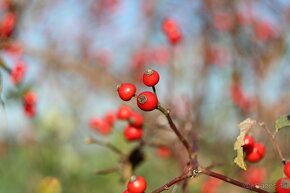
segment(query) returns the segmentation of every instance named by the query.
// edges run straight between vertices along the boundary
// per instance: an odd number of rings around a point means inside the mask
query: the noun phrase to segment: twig
[[[193,158],[191,148],[188,142],[182,135],[176,126],[172,119],[170,115],[170,111],[169,110],[164,108],[159,104],[157,108],[157,109],[165,115],[167,119],[171,129],[172,129],[182,143],[185,148],[186,148],[189,158],[190,162],[192,162]]]
[[[112,144],[108,142],[101,141],[95,138],[91,137],[88,138],[84,141],[88,144],[95,144],[105,147],[109,149],[113,152],[121,156],[125,156],[125,154],[118,148]]]
[[[116,166],[116,167],[107,168],[105,169],[99,170],[94,173],[97,175],[103,175],[112,173],[118,171],[120,168]]]
[[[280,158],[282,163],[285,164],[286,164],[286,160],[283,155],[281,150],[274,136],[273,134],[272,136],[272,134],[266,125],[262,122],[258,124],[260,125],[259,126],[263,128],[265,130],[269,137],[274,147],[275,147]]]
[[[234,179],[230,178],[226,176],[212,171],[204,168],[205,169],[201,169],[201,173],[207,175],[221,180],[234,185],[240,187],[244,189],[246,189],[259,193],[271,193],[262,189],[258,186],[256,185],[252,185],[244,183]]]
[[[193,170],[188,170],[188,171],[181,175],[173,179],[164,185],[158,188],[151,192],[152,193],[159,193],[169,189],[169,187],[189,178],[194,176],[193,172],[190,172]]]

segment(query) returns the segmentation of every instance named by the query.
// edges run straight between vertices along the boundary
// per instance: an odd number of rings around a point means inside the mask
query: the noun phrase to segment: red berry
[[[276,193],[290,193],[290,178],[280,178],[276,183],[275,187]]]
[[[112,126],[114,124],[116,117],[115,113],[113,112],[107,112],[103,119],[104,119],[104,121],[108,123],[108,124]]]
[[[151,111],[157,108],[158,102],[157,96],[153,93],[149,91],[147,91],[140,93],[137,97],[137,104],[139,108],[145,111]]]
[[[253,137],[249,135],[246,135],[244,138],[244,139],[243,143],[244,141],[243,149],[245,152],[250,153],[253,149],[255,143]]]
[[[90,128],[95,129],[99,128],[102,123],[102,120],[97,117],[93,117],[93,119],[92,117],[89,124],[90,126]]]
[[[143,177],[139,176],[135,177],[137,176],[132,176],[130,180],[127,185],[127,190],[131,193],[141,193],[145,192],[147,185],[146,181]]]
[[[126,190],[122,193],[131,193],[127,190]]]
[[[99,134],[107,135],[111,133],[112,127],[109,123],[104,120],[100,119],[96,117],[93,117],[90,121],[90,125],[91,129],[93,129],[95,131],[101,133]]]
[[[260,161],[264,156],[265,152],[265,148],[263,144],[257,143],[255,144],[254,145],[253,150],[250,152],[246,154],[246,160],[250,162],[254,162],[252,163]]]
[[[17,85],[18,84],[21,82],[24,77],[27,67],[26,66],[23,62],[18,62],[11,70],[10,76],[12,81],[13,81],[13,83]]]
[[[120,86],[119,84],[117,90],[119,95],[122,100],[127,101],[131,100],[131,99],[135,94],[136,90],[136,86],[134,84],[128,83],[122,83]]]
[[[14,13],[10,12],[9,12],[5,14],[3,19],[0,25],[0,32],[1,36],[5,37],[9,37],[11,34],[14,28],[16,21],[16,17]]]
[[[173,45],[175,45],[180,42],[182,38],[182,33],[181,35],[180,29],[176,22],[174,20],[167,18],[163,21],[162,28],[164,32],[167,37],[168,41]]]
[[[158,147],[156,153],[157,155],[163,158],[165,158],[170,157],[172,153],[170,149],[167,147],[160,146],[162,147]]]
[[[284,166],[284,172],[287,177],[290,178],[290,162],[287,162]]]
[[[143,75],[143,83],[147,86],[151,87],[156,85],[159,81],[159,76],[158,72],[152,69],[147,69]]]
[[[24,111],[27,116],[30,117],[30,118],[35,116],[36,112],[35,105],[28,104],[24,103]]]
[[[131,117],[132,112],[131,108],[127,106],[123,105],[121,106],[120,106],[117,112],[117,118],[122,120],[126,120],[129,119],[130,115]]]
[[[139,128],[133,127],[129,125],[130,126],[127,126],[124,130],[124,136],[128,141],[132,141],[139,140],[142,138],[143,134],[143,132],[141,128]]]
[[[138,127],[141,128],[143,124],[144,120],[143,116],[141,114],[137,113],[132,113],[129,119],[129,124],[134,127]]]
[[[28,91],[24,96],[24,103],[28,104],[33,105],[36,103],[37,98],[36,93],[32,91]]]
[[[249,184],[254,185],[258,185],[262,183],[265,179],[267,175],[267,172],[265,168],[259,167],[258,168],[254,167],[251,167],[246,170],[248,171],[243,172],[242,175],[243,179]]]

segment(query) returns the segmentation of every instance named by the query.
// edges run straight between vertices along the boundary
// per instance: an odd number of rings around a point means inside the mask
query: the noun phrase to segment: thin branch
[[[103,175],[108,174],[119,171],[120,169],[120,168],[116,166],[116,167],[107,168],[105,169],[99,170],[94,173],[97,175]]]
[[[158,188],[151,192],[152,193],[159,193],[169,189],[172,186],[182,181],[194,176],[192,172],[189,172],[192,170],[188,170],[188,171],[181,175],[173,179],[164,185]]]
[[[201,169],[201,173],[221,180],[234,185],[240,187],[244,189],[246,189],[259,193],[271,193],[267,191],[266,191],[262,189],[257,185],[252,185],[244,183],[234,179],[230,178],[226,176],[212,171],[207,169]]]
[[[118,148],[112,144],[108,142],[101,141],[95,138],[91,137],[88,138],[84,141],[88,144],[95,144],[105,147],[109,149],[113,152],[121,156],[125,156],[125,154]]]
[[[280,158],[282,163],[285,164],[286,164],[286,160],[282,153],[282,152],[279,146],[277,141],[276,140],[274,136],[270,131],[267,126],[263,123],[259,123],[259,126],[263,128],[265,130],[269,137],[274,147],[275,147]]]
[[[193,158],[191,148],[188,142],[183,136],[178,129],[172,119],[170,115],[170,111],[169,110],[164,108],[159,104],[157,108],[157,109],[165,115],[167,119],[171,129],[172,129],[182,143],[185,148],[186,148],[189,158],[190,162],[192,162]]]

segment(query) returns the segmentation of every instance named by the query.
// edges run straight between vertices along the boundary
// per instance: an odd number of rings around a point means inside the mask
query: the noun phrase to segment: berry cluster
[[[265,146],[263,144],[259,143],[255,143],[254,138],[252,136],[248,135],[246,135],[244,139],[244,142],[243,149],[246,154],[245,159],[249,162],[250,162],[254,163],[259,161],[264,157],[265,153]]]
[[[36,113],[36,106],[37,98],[36,93],[32,91],[27,91],[29,92],[26,92],[23,98],[23,102],[24,110],[25,114],[29,117],[34,117]]]
[[[127,190],[126,190],[122,193],[144,193],[146,189],[147,185],[146,180],[141,176],[132,176],[130,180],[127,185]]]
[[[167,18],[165,18],[162,25],[163,32],[164,32],[168,40],[172,45],[176,45],[177,44],[182,40],[182,36],[180,28],[177,23],[173,19]]]
[[[142,115],[138,113],[133,111],[130,107],[123,105],[121,106],[120,106],[116,113],[110,111],[102,118],[95,117],[91,118],[90,123],[90,127],[94,130],[104,135],[110,134],[116,120],[123,120],[128,122],[128,125],[125,127],[124,132],[124,136],[126,140],[130,141],[134,141],[139,140],[142,138],[143,134],[142,126],[143,126],[144,119]]]
[[[145,91],[138,94],[137,99],[137,104],[140,109],[146,111],[151,111],[157,108],[158,104],[158,99],[155,93],[154,93],[150,91]],[[127,101],[131,100],[135,95],[136,97],[136,90],[137,90],[135,85],[130,83],[121,83],[123,84],[119,85],[117,90],[119,95],[122,100]],[[155,90],[155,86],[159,81],[159,76],[158,72],[152,69],[148,69],[144,72],[143,77],[143,82],[146,86],[151,87]]]
[[[279,179],[278,180],[276,183],[275,189],[277,193],[289,193],[290,191],[290,162],[286,162],[284,166],[284,173],[286,176],[287,177],[283,177]]]

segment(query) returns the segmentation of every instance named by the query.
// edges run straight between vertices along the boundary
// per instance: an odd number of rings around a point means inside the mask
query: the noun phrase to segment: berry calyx
[[[152,69],[148,69],[144,72],[143,77],[143,83],[147,86],[151,87],[156,85],[159,81],[159,73],[156,71]]]
[[[290,162],[286,162],[286,164],[284,166],[284,172],[287,177],[290,178]]]
[[[254,145],[253,150],[250,152],[246,154],[246,160],[253,163],[256,162],[260,161],[264,156],[265,152],[265,148],[263,144],[257,143],[255,144]]]
[[[250,153],[253,149],[255,142],[252,136],[248,135],[247,134],[244,138],[243,143],[244,141],[243,149],[246,153]]]
[[[135,177],[137,176],[132,176],[130,180],[127,185],[127,189],[129,193],[141,193],[145,192],[147,185],[146,181],[143,177],[139,176]]]
[[[129,141],[133,141],[140,140],[142,138],[143,134],[143,132],[141,128],[139,128],[133,127],[129,125],[130,126],[127,126],[124,130],[124,137],[127,138],[125,139]]]
[[[132,113],[132,111],[130,107],[123,105],[121,106],[120,106],[117,112],[117,118],[121,120],[128,120]]]
[[[275,187],[276,193],[289,193],[290,191],[290,178],[281,178],[276,182]]]
[[[146,111],[151,111],[157,108],[158,102],[157,96],[153,93],[149,91],[147,91],[140,93],[137,97],[137,104],[140,109]]]
[[[136,91],[136,86],[134,84],[128,83],[122,83],[120,86],[119,84],[117,90],[119,95],[122,100],[127,101],[131,100],[131,98],[135,95]]]
[[[140,127],[138,128],[142,127],[144,120],[143,116],[141,114],[137,113],[133,112],[135,113],[132,113],[129,119],[129,124],[134,127]]]

